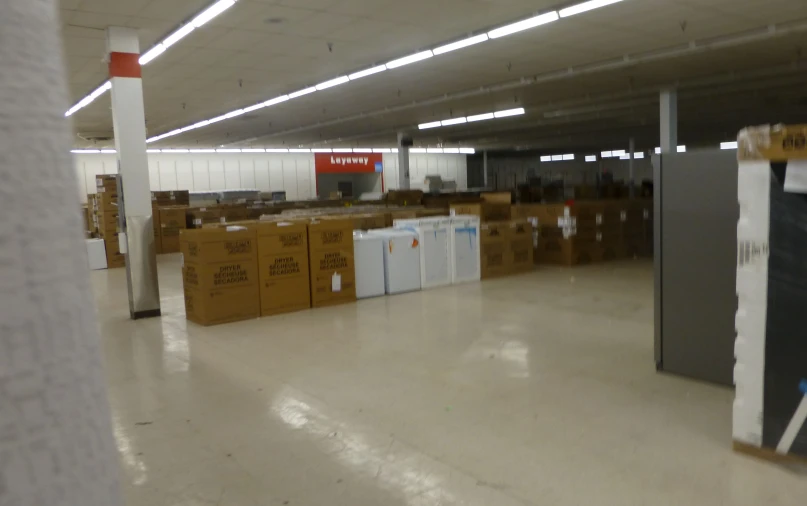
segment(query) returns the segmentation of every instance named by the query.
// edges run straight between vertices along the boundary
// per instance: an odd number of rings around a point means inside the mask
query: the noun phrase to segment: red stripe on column
[[[110,53],[109,68],[109,77],[116,77],[141,78],[141,66],[139,63],[139,54],[132,53],[112,52]]]

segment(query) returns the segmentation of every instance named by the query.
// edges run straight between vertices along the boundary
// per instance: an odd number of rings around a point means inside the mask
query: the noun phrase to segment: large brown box
[[[255,231],[239,227],[235,231],[224,227],[216,229],[180,230],[180,247],[183,261],[182,268],[186,315],[187,320],[204,325],[214,325],[259,317],[260,311],[257,255],[257,241]]]
[[[387,225],[387,219],[386,214],[377,213],[375,214],[365,214],[351,215],[350,217],[353,223],[354,230],[368,230],[385,228]]]
[[[260,289],[261,317],[311,308],[311,286],[309,272],[308,232],[306,224],[291,222],[267,222],[257,223],[258,257]]]
[[[188,228],[202,228],[203,224],[220,223],[221,221],[221,209],[217,207],[202,207],[200,208],[190,208],[186,210],[186,219]]]
[[[508,240],[509,222],[488,222],[480,224],[480,252],[481,278],[486,279],[509,274],[511,270],[509,262],[510,257],[508,249],[509,245]]]
[[[186,229],[185,207],[167,207],[163,208],[159,208],[159,221],[160,253],[175,253],[180,251],[180,238],[179,240],[180,231]]]
[[[228,223],[245,220],[249,219],[250,212],[245,205],[241,206],[225,206],[220,208],[220,223]]]
[[[117,211],[118,207],[118,198],[116,193],[98,193],[96,199],[96,206],[98,211],[104,210],[104,211],[108,210]]]
[[[512,201],[512,196],[510,192],[483,192],[480,196],[484,202],[494,204],[502,204],[511,205]]]
[[[474,215],[479,217],[482,222],[493,221],[506,221],[511,219],[511,208],[510,204],[478,203],[457,203],[449,205],[453,215]]]
[[[174,190],[172,191],[155,191],[151,192],[152,204],[156,206],[189,206],[189,190]]]
[[[104,238],[107,262],[108,268],[116,268],[125,267],[125,255],[121,253],[117,234],[115,234],[108,238]]]
[[[389,205],[397,205],[404,206],[421,205],[423,197],[423,192],[420,190],[392,190],[387,193],[386,200]]]
[[[94,224],[95,224],[99,233],[113,233],[117,232],[119,221],[119,217],[118,208],[112,209],[102,209],[96,212],[94,220]]]
[[[356,300],[353,234],[353,223],[350,219],[335,220],[312,220],[308,227],[311,290],[312,307],[320,307],[351,302]]]
[[[508,261],[511,271],[515,273],[522,272],[528,272],[534,269],[533,227],[527,219],[517,219],[509,222],[506,236],[508,245]]]

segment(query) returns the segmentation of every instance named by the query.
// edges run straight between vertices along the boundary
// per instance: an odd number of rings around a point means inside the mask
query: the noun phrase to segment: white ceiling
[[[444,96],[588,64],[750,30],[776,23],[807,21],[807,3],[782,0],[627,0],[618,4],[383,73],[161,141],[162,146],[227,144],[292,145],[325,142],[354,145],[370,142],[393,144],[396,130],[433,120],[523,106],[529,111],[524,118],[417,133],[425,142],[459,140],[476,145],[504,146],[523,143],[525,134],[537,146],[542,138],[560,143],[557,125],[544,125],[530,112],[544,110],[554,102],[571,102],[621,92],[637,102],[636,111],[651,111],[621,119],[627,129],[650,129],[655,108],[642,104],[651,88],[678,81],[685,83],[708,76],[799,63],[807,40],[805,32],[693,55],[432,104],[415,106]],[[552,0],[240,0],[235,6],[182,41],[143,69],[148,135],[155,135],[383,62],[559,6]],[[61,0],[65,46],[72,98],[78,100],[106,79],[103,28],[114,24],[138,28],[143,51],[202,9],[210,0]],[[78,136],[103,136],[112,133],[108,94],[71,117]],[[802,66],[783,70],[764,87],[771,90],[795,88],[788,78],[807,74]],[[717,103],[699,95],[680,105],[698,111]],[[402,110],[351,120],[340,120],[358,113],[381,113],[390,107]],[[597,123],[581,116],[569,129]],[[806,107],[797,100],[786,112]],[[758,96],[760,90],[747,90],[748,96]],[[730,120],[742,123],[751,114]],[[689,120],[695,129],[697,115]]]

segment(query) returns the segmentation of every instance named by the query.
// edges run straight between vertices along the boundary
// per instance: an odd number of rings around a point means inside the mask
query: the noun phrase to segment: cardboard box
[[[260,311],[257,240],[255,230],[217,228],[219,229],[180,230],[180,247],[182,255],[182,270],[186,312],[186,319],[202,325],[214,325],[259,317]]]
[[[117,211],[118,207],[118,200],[117,193],[98,193],[96,199],[96,207],[98,211],[103,210]]]
[[[511,219],[511,206],[507,204],[475,203],[458,203],[449,205],[452,215],[471,215],[478,216],[482,222],[493,221],[507,221]]]
[[[282,222],[263,222],[256,225],[257,229],[261,316],[266,316],[311,308],[311,285],[309,271],[308,230],[306,223]]]
[[[312,307],[320,307],[351,302],[356,300],[353,234],[353,224],[350,219],[342,220],[313,220],[308,226],[309,254]]]
[[[95,214],[94,223],[99,232],[103,232],[112,233],[117,232],[119,224],[119,214],[117,208],[109,210],[102,209]]]
[[[532,271],[534,266],[533,229],[531,223],[525,219],[512,220],[508,224],[507,238],[508,246],[508,261],[511,271],[515,273]]]
[[[417,206],[421,205],[423,197],[423,192],[420,190],[390,190],[386,196],[387,205],[408,206]]]
[[[203,207],[199,208],[188,208],[186,211],[186,220],[187,228],[201,228],[204,224],[221,223],[221,209],[217,207]]]
[[[387,219],[386,214],[377,213],[379,214],[367,214],[351,215],[350,217],[353,223],[354,230],[366,230],[386,228],[387,226]]]
[[[152,205],[161,207],[166,206],[189,206],[189,190],[174,190],[172,191],[157,191],[151,192],[152,201]]]
[[[496,204],[500,204],[511,205],[512,201],[512,196],[510,192],[484,192],[480,195],[483,201],[487,203]]]
[[[125,267],[125,255],[120,252],[119,242],[117,234],[108,238],[104,238],[104,242],[107,260],[107,264],[108,268],[116,268]]]
[[[249,219],[250,212],[245,205],[241,206],[228,206],[220,208],[220,223],[228,223],[245,220]]]
[[[480,243],[481,275],[482,279],[486,279],[509,274],[511,270],[509,261],[511,257],[508,253],[509,242],[508,244],[509,222],[489,222],[480,224]]]
[[[176,253],[180,251],[180,231],[186,229],[186,207],[166,207],[158,209],[159,221],[159,251],[164,254],[171,253]]]

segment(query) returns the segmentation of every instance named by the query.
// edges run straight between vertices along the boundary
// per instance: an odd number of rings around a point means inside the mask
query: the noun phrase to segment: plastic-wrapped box
[[[734,376],[736,390],[733,414],[733,436],[738,449],[761,449],[771,454],[807,456],[807,305],[807,172],[807,125],[801,126],[767,126],[745,129],[738,136],[738,196],[740,216],[737,228],[738,256],[736,287],[738,302],[735,349],[736,362]]]
[[[450,235],[451,219],[447,217],[439,217],[437,218],[430,218],[395,220],[394,227],[401,229],[415,231],[418,235],[420,244],[421,262],[421,286],[423,290],[452,284],[453,260],[451,253],[451,239]]]

